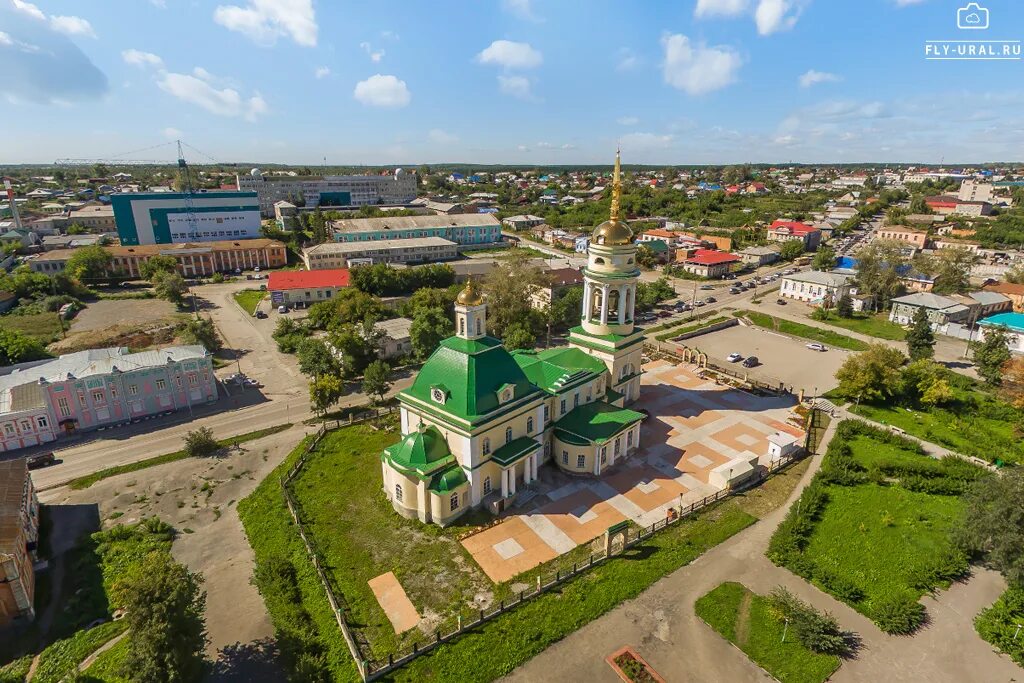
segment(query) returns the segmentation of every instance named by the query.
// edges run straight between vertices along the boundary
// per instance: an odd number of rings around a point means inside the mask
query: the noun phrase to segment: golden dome
[[[633,232],[625,222],[615,219],[601,223],[596,227],[592,235],[592,240],[595,244],[602,245],[622,245],[631,244],[633,237]]]
[[[484,303],[482,294],[474,281],[470,278],[467,282],[466,287],[457,295],[456,303],[465,306],[478,306]]]

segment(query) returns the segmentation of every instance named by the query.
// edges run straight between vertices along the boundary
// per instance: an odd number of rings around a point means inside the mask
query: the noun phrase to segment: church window
[[[546,403],[543,407],[543,414],[545,423],[549,422],[549,407]]]
[[[397,502],[403,502],[403,490],[401,484],[395,484],[395,498]]]
[[[579,454],[577,458],[577,468],[584,468],[585,466],[585,455],[581,454]]]
[[[562,461],[563,465],[568,465],[568,459],[569,455],[567,451],[563,450],[562,453]]]
[[[509,428],[506,428],[505,436],[505,440],[506,444],[511,442],[513,433],[513,431],[511,427],[507,427]]]
[[[482,445],[482,451],[483,455],[488,455],[491,451],[491,446],[489,438],[484,438]]]
[[[604,464],[607,462],[607,447],[605,446],[601,448],[601,463]]]
[[[465,336],[466,330],[465,318],[460,318],[460,326],[459,324],[460,330],[460,334]]]
[[[617,438],[614,443],[614,452],[615,456],[620,454],[621,439]]]
[[[627,448],[632,447],[633,443],[633,431],[631,431],[627,433]]]
[[[562,398],[560,402],[560,408],[561,414],[565,414],[566,410],[566,399]]]
[[[490,493],[492,486],[490,476],[484,478],[483,485],[483,492],[485,495]]]
[[[604,259],[598,256],[595,260],[595,264],[600,265],[604,265],[605,263]]]
[[[450,500],[450,511],[454,511],[458,509],[459,505],[459,497],[457,493],[451,495]]]
[[[580,396],[578,391],[574,395],[574,408],[579,406],[579,400]]]
[[[476,319],[476,335],[481,335],[482,333],[482,324],[480,319]]]
[[[534,430],[534,421],[532,417],[529,417],[527,421],[527,435],[531,434]]]

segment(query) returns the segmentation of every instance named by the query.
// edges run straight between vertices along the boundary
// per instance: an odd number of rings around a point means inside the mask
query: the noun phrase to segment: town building
[[[37,559],[40,519],[37,495],[24,457],[0,462],[0,629],[16,621],[25,622],[33,620],[35,616],[34,608],[35,586],[34,564]]]
[[[122,347],[89,350],[63,355],[56,359],[18,364],[7,374],[0,377],[0,450],[9,451],[53,441],[61,435],[121,424],[149,416],[185,409],[217,400],[218,390],[212,367],[212,357],[201,345],[168,347],[157,350],[133,353]]]
[[[630,456],[638,449],[642,414],[624,407],[638,397],[643,333],[633,325],[636,287],[638,277],[632,231],[619,217],[621,182],[617,157],[611,217],[595,229],[584,275],[585,290],[581,326],[572,329],[569,347],[509,353],[498,339],[487,336],[486,303],[473,280],[458,296],[455,307],[456,335],[444,340],[420,370],[411,387],[398,394],[402,439],[381,453],[383,490],[399,515],[445,526],[467,511],[480,506],[497,513],[516,503],[517,497],[537,479],[539,466],[546,461],[573,474],[597,476]]]
[[[89,205],[76,210],[71,210],[68,216],[69,223],[73,225],[77,224],[89,230],[106,231],[116,230],[115,212],[112,206],[104,205]]]
[[[409,318],[399,317],[374,323],[374,330],[380,334],[378,354],[381,359],[393,359],[411,355],[413,351],[410,332],[413,321]]]
[[[855,293],[853,286],[854,277],[841,273],[817,271],[812,270],[797,273],[783,277],[779,292],[780,297],[801,301],[815,305],[819,305],[829,301],[834,307],[842,296]]]
[[[455,242],[439,237],[432,236],[403,239],[389,239],[366,242],[330,242],[307,248],[303,252],[303,261],[308,270],[346,268],[353,266],[382,263],[389,264],[404,264],[443,261],[458,258],[458,246]]]
[[[926,205],[936,213],[942,215],[949,215],[954,214],[977,217],[991,215],[993,208],[992,204],[986,201],[964,201],[955,196],[935,196],[926,198]]]
[[[305,271],[275,271],[270,274],[267,286],[273,306],[308,306],[317,302],[330,300],[341,290],[350,285],[350,271],[346,269],[322,269]]]
[[[371,205],[407,204],[416,198],[417,188],[416,174],[397,169],[392,173],[381,175],[343,175],[294,177],[266,176],[258,169],[253,169],[247,174],[236,175],[236,182],[239,191],[255,193],[258,199],[258,208],[263,217],[274,216],[274,203],[283,200],[306,207],[357,207]]]
[[[982,288],[985,291],[992,292],[1004,295],[1011,300],[1014,312],[1024,312],[1024,284],[1017,284],[1005,282],[997,282],[997,283],[986,285]]]
[[[517,215],[503,219],[502,224],[516,231],[523,230],[543,224],[546,220],[541,217],[533,215]]]
[[[547,281],[544,286],[537,287],[531,295],[531,304],[534,308],[541,309],[547,308],[567,290],[572,287],[581,285],[584,281],[582,273],[574,268],[558,268],[546,272],[542,275]]]
[[[290,231],[299,227],[298,220],[299,208],[294,204],[286,200],[282,200],[274,203],[274,216],[278,229],[284,231]]]
[[[100,234],[66,235],[48,235],[43,237],[41,241],[41,245],[44,251],[51,251],[59,249],[74,249],[87,246],[101,245],[105,243],[110,244],[116,244],[118,239],[117,233],[102,233]]]
[[[343,243],[435,237],[440,237],[464,247],[469,246],[488,246],[501,242],[501,223],[491,214],[461,214],[449,216],[407,216],[332,220],[328,224],[333,233],[334,241]]]
[[[932,248],[937,250],[948,249],[961,249],[972,253],[976,255],[981,247],[981,243],[973,240],[941,238],[932,240],[931,244]]]
[[[816,251],[821,242],[822,234],[820,229],[800,222],[775,220],[767,229],[767,239],[771,242],[777,242],[800,241],[803,245],[805,251]]]
[[[916,229],[903,226],[889,226],[877,229],[875,239],[882,240],[892,240],[902,242],[916,249],[924,249],[928,240],[928,231]]]
[[[969,325],[978,317],[972,313],[971,306],[960,299],[924,292],[916,292],[892,300],[889,320],[900,325],[910,325],[919,309],[924,309],[933,330],[940,332],[944,332],[947,326],[953,323],[964,325]]]
[[[704,278],[713,279],[720,278],[728,273],[732,265],[741,262],[741,257],[720,251],[705,249],[696,249],[691,256],[682,261],[681,265],[684,271]]]
[[[134,278],[141,277],[141,264],[156,255],[169,255],[177,260],[179,273],[186,277],[210,276],[218,272],[226,273],[257,268],[279,268],[287,265],[287,249],[280,241],[263,238],[249,240],[217,242],[130,246],[109,246],[105,248],[112,258],[108,274]],[[31,270],[51,275],[63,271],[69,258],[74,254],[74,249],[58,249],[41,254],[29,262]]]
[[[1008,347],[1011,352],[1017,354],[1024,354],[1024,314],[1017,312],[1009,312],[996,315],[982,320],[978,322],[979,341],[984,341],[988,333],[994,328],[1002,328],[1008,332],[1009,342]]]
[[[986,183],[974,180],[965,179],[962,183],[957,196],[960,201],[969,202],[981,202],[994,203],[994,185],[991,183]]]
[[[191,193],[121,193],[112,195],[111,200],[121,245],[126,246],[207,242],[241,239],[251,239],[260,237],[261,220],[255,192],[212,191]]]
[[[780,251],[777,246],[759,247],[756,246],[747,248],[737,252],[744,264],[759,267],[771,264],[779,260],[780,256]]]

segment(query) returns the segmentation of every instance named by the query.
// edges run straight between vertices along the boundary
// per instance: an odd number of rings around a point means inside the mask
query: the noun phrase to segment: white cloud
[[[389,30],[383,30],[379,33],[381,37],[387,40],[397,41],[400,40],[400,36],[396,32]]]
[[[675,136],[669,135],[660,135],[643,132],[634,132],[624,136],[619,140],[621,148],[627,151],[638,152],[663,149],[663,148],[672,144]]]
[[[733,17],[741,15],[745,13],[748,7],[748,0],[698,0],[696,5],[694,15],[699,18],[715,16],[724,16]]]
[[[532,4],[532,0],[502,0],[502,6],[503,10],[521,19],[529,21],[538,22],[543,21],[534,11]]]
[[[161,131],[164,137],[171,139],[179,139],[185,135],[179,129],[172,127],[166,127]]]
[[[617,119],[616,122],[621,125],[628,126],[633,126],[639,123],[639,118],[635,116],[625,116]]]
[[[46,20],[46,15],[35,5],[29,2],[25,2],[24,0],[11,0],[13,7],[18,10],[38,20]]]
[[[155,7],[162,9],[166,9],[166,0],[150,0],[150,4],[151,4]]]
[[[287,36],[300,46],[313,47],[317,44],[318,27],[312,0],[249,0],[247,6],[229,5],[218,6],[214,12],[214,21],[231,30],[244,34],[257,43],[263,45],[273,45],[279,37]]]
[[[827,72],[822,72],[811,69],[799,77],[799,82],[802,88],[808,88],[817,84],[829,82],[838,82],[843,79],[836,74]]]
[[[631,70],[640,65],[641,61],[629,48],[622,48],[617,52],[616,70],[621,72]]]
[[[560,146],[560,149],[565,150],[572,150],[576,148],[575,145],[573,145],[569,143],[565,143]]]
[[[455,145],[459,140],[458,136],[440,129],[433,129],[429,131],[428,136],[430,142],[441,145]]]
[[[162,71],[156,82],[161,89],[179,99],[196,105],[214,114],[230,117],[243,117],[251,121],[267,111],[266,102],[258,92],[247,98],[243,97],[236,89],[228,87],[218,88],[209,82],[210,78],[204,78],[200,74],[210,75],[205,70],[197,67],[192,74],[184,74]]]
[[[542,54],[527,43],[504,40],[497,40],[477,55],[477,60],[483,64],[502,66],[507,69],[527,69],[539,66],[543,60]]]
[[[709,47],[701,43],[694,46],[688,37],[680,34],[675,34],[663,37],[662,43],[665,50],[664,77],[666,83],[691,95],[705,94],[725,87],[736,81],[738,71],[742,63],[741,57],[729,46]]]
[[[320,66],[315,69],[314,74],[316,79],[322,79],[330,75],[331,71],[329,67],[325,66]]]
[[[796,143],[797,139],[794,135],[782,135],[776,136],[773,140],[774,144],[782,146],[788,146],[792,145]]]
[[[163,60],[159,56],[155,54],[134,49],[123,50],[121,55],[124,62],[131,65],[146,67],[150,66],[159,68],[163,66]]]
[[[498,75],[499,91],[506,95],[526,100],[532,99],[531,84],[528,78],[521,76],[512,76]]]
[[[760,35],[769,35],[778,31],[791,29],[796,23],[800,13],[800,9],[794,0],[760,0],[755,13],[755,21]]]
[[[50,16],[50,24],[53,29],[67,35],[79,35],[93,38],[97,37],[89,21],[80,17],[74,16],[55,16]]]
[[[411,100],[411,94],[405,82],[392,75],[385,75],[377,74],[356,84],[353,95],[357,100],[366,105],[371,106],[390,108],[399,108],[408,105]]]
[[[524,145],[518,145],[516,150],[523,152],[530,151],[530,148]]]
[[[899,7],[911,6],[912,5],[921,4],[927,0],[894,0],[896,5]]]
[[[370,58],[372,62],[377,63],[381,61],[386,52],[382,49],[374,52],[370,43],[364,41],[359,44],[359,47],[365,51]]]
[[[549,149],[555,147],[552,143],[544,141],[536,142],[536,147],[542,149]]]

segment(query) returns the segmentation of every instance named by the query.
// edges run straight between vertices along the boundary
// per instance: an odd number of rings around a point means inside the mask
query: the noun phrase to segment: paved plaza
[[[699,378],[694,367],[659,361],[646,364],[641,397],[634,408],[648,410],[651,417],[643,426],[640,451],[599,478],[556,478],[553,483],[542,478],[538,494],[530,503],[530,508],[510,514],[503,522],[461,541],[483,570],[495,582],[506,581],[602,535],[609,526],[629,519],[642,527],[666,517],[668,508],[697,501],[721,489],[709,482],[711,471],[720,465],[757,456],[760,465],[768,465],[768,437],[780,431],[803,438],[803,432],[789,421],[793,404],[791,398],[760,398],[715,384],[713,380]]]

